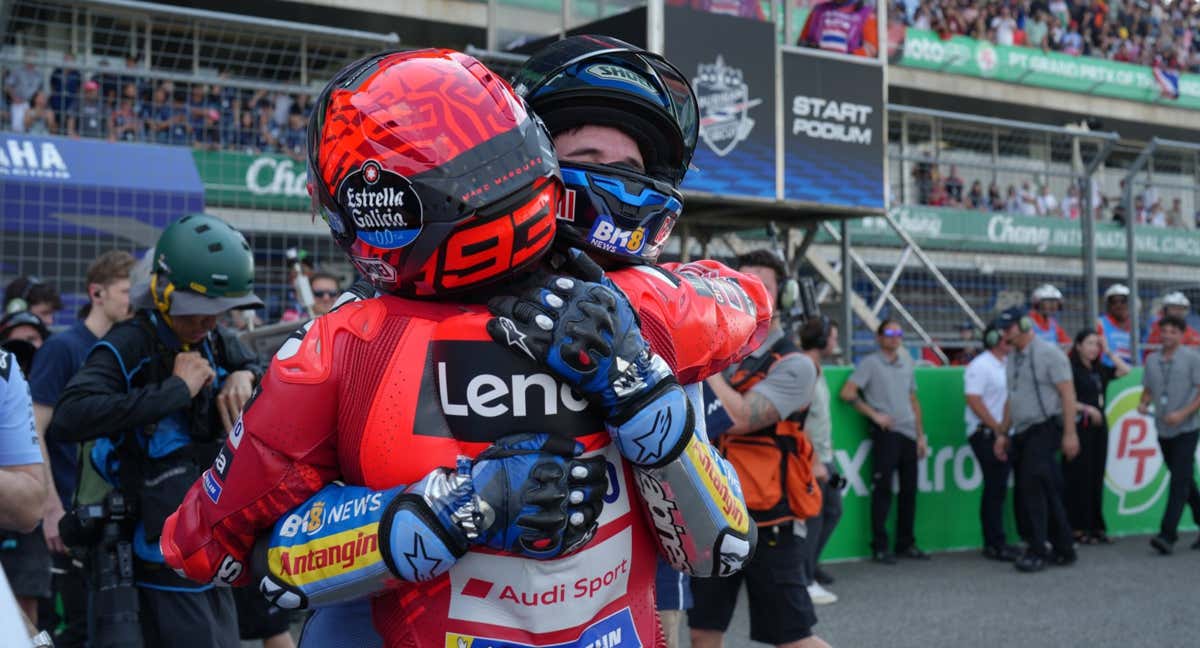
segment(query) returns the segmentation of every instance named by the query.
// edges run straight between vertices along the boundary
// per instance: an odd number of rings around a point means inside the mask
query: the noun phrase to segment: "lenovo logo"
[[[547,373],[515,374],[504,377],[492,374],[478,374],[471,378],[461,392],[452,393],[447,378],[447,366],[445,362],[437,362],[439,395],[443,413],[448,417],[465,417],[473,414],[490,418],[505,416],[524,417],[532,414],[550,416],[558,414],[561,407],[564,411],[583,412],[589,403],[575,394],[568,385],[559,383]]]

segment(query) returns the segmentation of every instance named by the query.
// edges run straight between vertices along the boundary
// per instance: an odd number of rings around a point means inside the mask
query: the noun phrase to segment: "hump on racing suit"
[[[597,413],[545,370],[493,343],[484,329],[489,314],[481,307],[383,297],[347,304],[306,327],[283,345],[254,398],[228,439],[220,466],[214,465],[192,489],[164,533],[164,550],[171,564],[202,583],[222,573],[230,584],[249,584],[245,563],[256,537],[335,478],[379,490],[415,482],[434,466],[453,466],[458,453],[473,457],[497,437],[520,430],[572,430],[591,452],[608,458],[611,483],[598,535],[589,546],[543,570],[509,567],[532,562],[481,550],[469,552],[449,574],[427,583],[403,584],[376,599],[378,628],[388,639],[429,631],[402,619],[435,619],[468,633],[483,628],[502,637],[537,635],[549,643],[592,622],[635,624],[639,635],[652,638],[655,533],[630,503],[631,469],[620,460]],[[741,359],[757,346],[771,319],[768,297],[760,282],[710,261],[676,267],[678,275],[639,266],[610,274],[642,317],[651,347],[692,383]],[[299,547],[290,558],[293,572],[328,564],[331,554],[318,547]],[[310,524],[345,523],[353,535],[354,507],[307,512]],[[537,599],[552,609],[559,603],[576,602],[581,608],[566,615],[540,614],[522,604]],[[558,583],[550,574],[595,572],[582,582]],[[356,545],[338,556],[349,569],[358,558]],[[575,571],[562,571],[569,560]]]

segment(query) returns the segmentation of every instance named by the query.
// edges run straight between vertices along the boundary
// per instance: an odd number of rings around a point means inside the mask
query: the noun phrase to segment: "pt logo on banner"
[[[719,54],[713,64],[698,64],[697,77],[692,80],[697,98],[700,116],[699,133],[701,138],[713,152],[722,157],[728,154],[750,135],[756,123],[749,115],[749,110],[761,104],[762,99],[751,99],[749,86],[745,83],[742,70],[727,66]]]
[[[1136,514],[1148,510],[1163,496],[1170,480],[1162,467],[1164,462],[1157,440],[1157,434],[1153,417],[1140,415],[1136,409],[1143,390],[1139,385],[1122,390],[1108,405],[1107,417],[1110,423],[1106,473],[1107,486],[1118,496],[1118,511],[1122,514]]]

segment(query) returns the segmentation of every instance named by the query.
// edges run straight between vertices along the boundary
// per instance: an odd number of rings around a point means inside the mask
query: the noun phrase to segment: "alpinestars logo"
[[[507,344],[511,347],[517,347],[532,359],[536,359],[526,342],[527,335],[519,330],[511,319],[504,317],[498,318],[500,327],[504,332]]]
[[[756,123],[749,115],[749,110],[763,103],[761,99],[751,99],[749,88],[744,79],[742,70],[727,66],[719,54],[713,64],[698,64],[697,76],[692,80],[699,107],[700,117],[699,133],[702,140],[718,156],[725,156],[749,136]]]

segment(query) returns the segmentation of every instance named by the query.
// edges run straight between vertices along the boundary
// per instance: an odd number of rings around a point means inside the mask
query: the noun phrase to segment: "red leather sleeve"
[[[635,266],[609,272],[610,277],[627,295],[641,319],[641,328],[652,349],[666,360],[681,384],[695,383],[739,362],[762,343],[768,332],[772,315],[769,297],[761,281],[753,276],[736,272],[716,261],[705,260],[682,264],[665,264],[661,266]]]
[[[349,305],[315,322],[303,337],[293,336],[281,348],[215,462],[191,488],[180,507],[167,521],[160,544],[168,564],[195,581],[248,585],[247,561],[257,535],[340,475],[336,443],[339,377],[333,362],[345,334],[361,337],[374,333],[364,320],[383,321],[378,308],[366,303]]]

